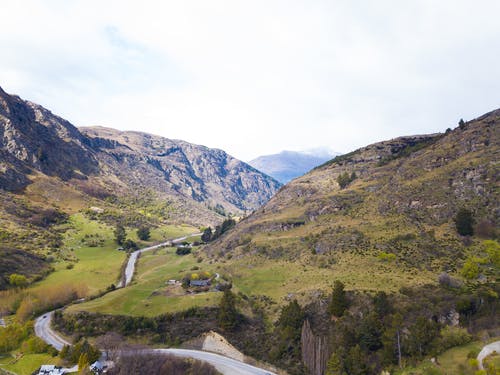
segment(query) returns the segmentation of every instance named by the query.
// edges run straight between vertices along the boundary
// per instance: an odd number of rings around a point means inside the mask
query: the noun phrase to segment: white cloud
[[[500,9],[498,1],[348,1],[142,1],[40,1],[6,2],[2,6],[2,32],[0,36],[0,84],[4,89],[40,103],[78,125],[105,125],[123,129],[135,129],[221,148],[243,159],[287,149],[305,149],[324,146],[341,151],[348,151],[371,142],[406,134],[441,131],[455,124],[460,117],[467,119],[497,107],[500,78],[499,49],[500,25],[494,16]]]

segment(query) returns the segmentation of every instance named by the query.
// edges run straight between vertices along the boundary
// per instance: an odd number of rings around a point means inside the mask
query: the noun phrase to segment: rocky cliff
[[[189,216],[197,210],[205,212],[200,215],[206,218],[206,223],[217,221],[215,211],[237,214],[256,209],[268,200],[280,186],[278,182],[220,150],[137,132],[122,132],[107,128],[96,127],[79,130],[67,121],[38,105],[8,94],[0,89],[0,189],[7,191],[19,191],[32,183],[37,174],[59,178],[80,190],[87,185],[98,185],[101,190],[109,193],[118,192],[122,194],[135,193],[139,190],[148,190],[175,201],[189,206]]]

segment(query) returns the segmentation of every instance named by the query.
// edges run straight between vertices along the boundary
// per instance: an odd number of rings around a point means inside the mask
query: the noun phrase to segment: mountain
[[[30,258],[29,264],[37,263],[46,253],[44,249],[54,250],[61,236],[52,226],[63,221],[66,216],[96,206],[110,224],[120,221],[132,226],[145,222],[159,223],[186,223],[194,225],[214,225],[222,221],[225,214],[239,215],[256,209],[268,200],[280,186],[278,182],[220,150],[137,132],[122,132],[112,129],[97,127],[79,129],[39,105],[8,94],[0,88],[0,235],[3,251],[15,252],[36,249],[41,258]],[[40,271],[35,265],[29,269]],[[23,269],[12,268],[11,273]]]
[[[319,152],[309,152],[283,151],[277,154],[260,156],[248,162],[252,166],[257,169],[274,178],[282,183],[286,183],[293,179],[306,173],[315,167],[331,159],[333,155],[331,153]]]
[[[123,132],[113,129],[101,127],[85,127],[80,129],[85,136],[102,151],[100,157],[116,176],[127,181],[129,185],[145,185],[161,192],[180,195],[214,207],[219,207],[229,213],[239,213],[256,209],[266,202],[280,186],[278,182],[251,167],[247,164],[232,157],[223,151],[178,140],[174,140],[139,132]]]
[[[498,185],[500,152],[499,141],[500,110],[495,110],[443,134],[402,137],[374,144],[335,158],[287,184],[265,205],[205,250],[212,257],[237,259],[236,264],[226,271],[241,275],[246,267],[252,267],[254,273],[271,273],[278,282],[265,287],[286,297],[287,293],[306,296],[318,289],[328,288],[333,278],[339,278],[350,288],[369,290],[397,290],[403,286],[436,282],[438,273],[446,271],[457,275],[466,258],[483,253],[480,237],[474,236],[470,239],[458,235],[454,219],[462,208],[469,210],[477,227],[476,232],[484,236],[496,237],[492,229],[498,224],[500,205]]]

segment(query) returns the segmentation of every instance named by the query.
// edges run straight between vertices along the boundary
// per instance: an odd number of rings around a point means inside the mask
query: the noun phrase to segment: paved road
[[[146,349],[138,351],[141,353],[157,353],[166,354],[189,358],[196,359],[206,362],[212,365],[220,372],[225,375],[276,375],[276,374],[268,371],[221,355],[208,352],[194,350],[180,349]],[[134,351],[130,354],[137,354],[137,351]]]
[[[51,322],[54,311],[52,311],[41,316],[36,319],[34,328],[35,330],[35,334],[39,337],[44,341],[55,348],[60,351],[64,345],[71,345],[70,343],[61,337],[55,332],[51,329]]]
[[[136,265],[138,255],[144,252],[156,249],[171,243],[176,243],[181,242],[185,240],[190,237],[196,236],[202,234],[201,233],[193,234],[172,240],[149,247],[148,247],[132,252],[128,260],[127,265],[125,269],[125,285],[123,285],[123,281],[121,279],[117,286],[119,288],[129,285],[133,277],[135,269],[135,263]]]
[[[483,347],[477,357],[478,363],[480,370],[483,370],[483,360],[488,356],[494,352],[496,352],[500,354],[500,341],[496,341]]]
[[[182,349],[147,349],[141,352],[162,353],[201,360],[211,364],[224,375],[275,375],[275,374],[248,364],[220,355],[208,352]],[[64,345],[69,345],[71,344],[58,335],[51,327],[51,322],[54,311],[52,311],[37,318],[35,322],[35,332],[37,336],[58,350],[62,349]],[[199,234],[194,234],[156,245],[138,250],[132,253],[128,261],[125,273],[125,288],[131,281],[133,276],[138,255],[143,252],[156,249],[169,243],[175,243],[183,241],[188,238]],[[118,287],[122,287],[121,282]]]

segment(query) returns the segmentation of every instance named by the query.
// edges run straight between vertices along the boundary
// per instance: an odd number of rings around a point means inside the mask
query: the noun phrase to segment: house
[[[53,365],[42,365],[39,370],[37,374],[38,375],[61,375],[66,374],[66,371],[62,369],[63,368]]]
[[[190,282],[190,286],[193,287],[200,287],[209,286],[211,283],[210,279],[206,279],[204,280],[191,280]]]
[[[104,365],[99,361],[97,361],[90,365],[90,370],[95,374],[102,374],[104,370]]]

